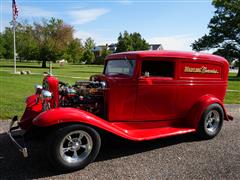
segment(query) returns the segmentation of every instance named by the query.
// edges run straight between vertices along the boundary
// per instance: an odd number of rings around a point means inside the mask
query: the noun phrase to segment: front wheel
[[[218,104],[214,103],[216,104],[213,104],[209,105],[202,115],[199,125],[198,130],[198,134],[201,138],[206,139],[210,139],[216,136],[220,131],[222,127],[224,117],[224,113],[222,107]]]
[[[97,156],[100,149],[101,143],[101,139],[97,131],[91,127],[85,125],[76,124],[72,125],[68,125],[59,129],[58,129],[51,134],[48,140],[48,152],[49,158],[53,166],[59,170],[70,171],[81,169],[83,168],[93,161],[94,161]]]

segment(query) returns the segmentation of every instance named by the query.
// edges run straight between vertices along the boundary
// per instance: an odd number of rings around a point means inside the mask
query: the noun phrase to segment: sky
[[[124,32],[126,30],[131,33],[134,32],[139,32],[146,41],[150,43],[158,43],[162,44],[164,49],[171,50],[191,51],[190,44],[208,32],[207,26],[214,12],[214,8],[212,5],[210,0],[16,0],[17,6],[19,10],[17,21],[22,22],[26,20],[30,23],[35,21],[40,22],[43,18],[48,19],[53,17],[62,19],[65,23],[72,25],[74,28],[74,36],[83,40],[91,36],[95,41],[97,45],[102,45],[116,43],[120,32]],[[2,32],[6,26],[10,26],[9,23],[12,18],[12,13],[11,0],[0,0],[0,31]]]

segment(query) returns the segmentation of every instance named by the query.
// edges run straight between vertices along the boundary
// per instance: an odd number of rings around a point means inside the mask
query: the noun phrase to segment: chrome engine
[[[106,86],[106,82],[102,81],[78,81],[73,85],[71,86],[65,83],[61,82],[59,82],[59,106],[62,107],[70,107],[79,108],[97,115],[99,116],[103,116],[104,112],[104,98]]]

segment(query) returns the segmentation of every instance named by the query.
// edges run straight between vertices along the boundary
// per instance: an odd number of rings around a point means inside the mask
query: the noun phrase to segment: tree
[[[4,34],[0,33],[0,59],[6,58],[5,57],[6,50],[4,46],[5,44],[5,38],[4,40],[3,35]]]
[[[34,33],[32,25],[26,24],[20,24],[19,22],[17,30],[16,43],[18,56],[20,60],[27,60],[38,59],[39,55],[39,48],[36,40],[34,37]]]
[[[85,49],[89,49],[92,50],[94,48],[95,44],[94,40],[93,39],[89,37],[89,38],[86,39],[85,44]]]
[[[37,43],[33,35],[33,31],[32,26],[26,23],[22,24],[21,23],[17,23],[16,26],[16,51],[20,60],[22,59],[26,60],[31,59],[37,59],[38,49]],[[9,27],[6,27],[1,36],[2,36],[1,44],[2,44],[4,51],[4,52],[1,51],[4,56],[4,58],[11,59],[13,58],[13,29]],[[10,24],[12,25],[12,21]]]
[[[58,59],[63,58],[67,59],[70,63],[79,63],[83,60],[87,60],[87,63],[93,63],[94,59],[94,55],[92,50],[95,45],[94,40],[90,38],[87,39],[84,45],[81,40],[77,38],[75,40],[73,37],[73,27],[66,24],[60,19],[51,18],[50,20],[43,20],[40,22],[32,24],[28,24],[27,21],[22,22],[16,24],[16,45],[18,56],[20,60],[37,60],[42,61],[42,67],[46,67],[46,61],[55,61]],[[6,27],[4,31],[0,35],[0,58],[13,59],[13,31],[12,27]],[[12,25],[12,23],[9,24]]]
[[[5,50],[4,54],[4,58],[8,59],[12,59],[13,57],[13,35],[12,28],[6,27],[5,30],[2,35],[3,41],[2,40],[3,46],[3,47]]]
[[[140,33],[135,32],[131,34],[130,35],[130,36],[132,40],[132,46],[134,51],[141,50],[147,50],[149,49],[149,45],[146,41],[146,40],[142,38]]]
[[[131,51],[133,50],[131,37],[130,36],[128,32],[126,31],[124,31],[123,35],[121,32],[119,35],[118,39],[116,52],[120,52]]]
[[[119,52],[131,51],[144,50],[148,50],[149,46],[149,45],[146,41],[146,40],[142,38],[140,33],[135,32],[130,34],[126,31],[123,32],[125,33],[120,33],[118,38],[117,47],[116,51]]]
[[[86,39],[84,48],[85,48],[83,55],[83,59],[82,61],[86,62],[88,64],[92,64],[94,61],[95,55],[94,57],[93,49],[95,45],[94,41],[93,39],[89,37],[89,38]]]
[[[210,21],[208,25],[209,33],[204,35],[204,36],[197,40],[191,45],[193,49],[198,51],[205,50],[213,49],[217,50],[213,53],[220,55],[224,57],[230,61],[236,59],[240,60],[240,0],[213,0],[212,4],[214,5],[216,9],[213,16]],[[240,67],[236,76],[240,77]]]
[[[37,39],[39,50],[39,57],[42,61],[42,67],[45,68],[46,66],[46,61],[55,61],[63,56],[68,44],[73,40],[73,27],[69,25],[63,23],[63,21],[59,19],[51,18],[48,23],[45,19],[42,23],[34,23],[35,28],[34,33],[35,38]]]
[[[67,60],[72,63],[80,63],[82,59],[83,55],[84,48],[82,43],[80,39],[76,38],[77,39],[73,39],[67,46],[66,53],[65,51],[64,58]]]

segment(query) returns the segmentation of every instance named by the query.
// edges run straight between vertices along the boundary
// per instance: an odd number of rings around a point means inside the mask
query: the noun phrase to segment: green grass
[[[236,74],[234,73],[230,73],[229,76],[228,86],[228,90],[226,95],[224,103],[229,104],[240,104],[240,92],[233,92],[236,91],[240,91],[240,77],[236,77]],[[230,90],[234,90],[235,91],[230,91]]]
[[[34,85],[43,83],[42,82],[43,77],[42,73],[48,71],[48,69],[40,68],[40,64],[36,63],[17,63],[18,71],[24,70],[28,70],[36,74],[28,75],[18,75],[12,74],[13,70],[13,62],[5,61],[0,61],[0,119],[5,119],[10,118],[14,115],[19,115],[20,117],[24,110],[25,106],[24,102],[26,97],[34,93]],[[82,79],[88,79],[91,75],[101,73],[103,70],[103,66],[99,65],[71,65],[69,64],[61,67],[57,64],[53,64],[53,74],[57,76],[59,80],[72,84],[76,81]],[[228,91],[225,99],[225,103],[232,104],[240,104],[240,92],[236,92]],[[236,74],[229,74],[229,84],[228,89],[232,90],[236,90],[240,91],[240,78],[235,78]]]

